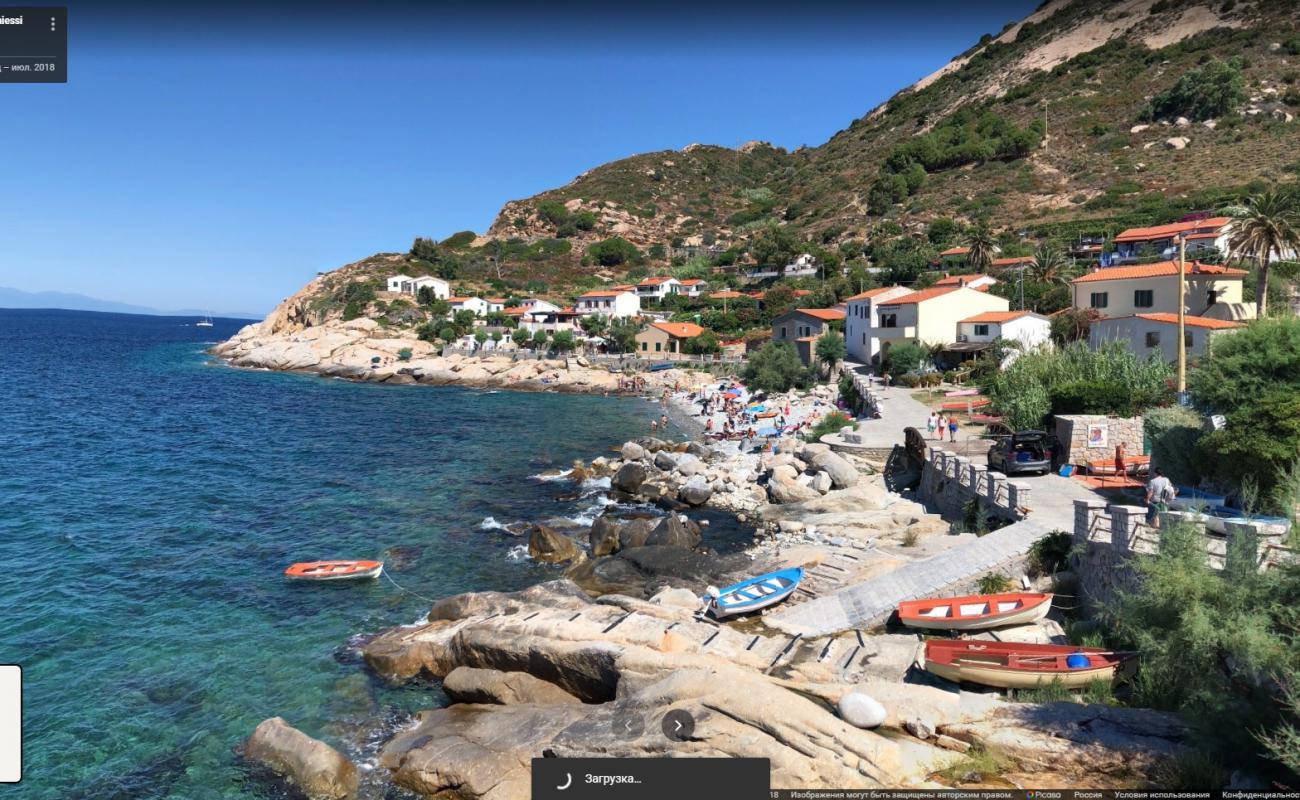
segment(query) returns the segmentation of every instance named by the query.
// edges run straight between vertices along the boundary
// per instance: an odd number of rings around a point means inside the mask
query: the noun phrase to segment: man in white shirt
[[[1147,522],[1157,529],[1161,524],[1161,516],[1168,511],[1170,502],[1176,497],[1177,492],[1171,481],[1165,476],[1159,468],[1153,468],[1154,477],[1148,482],[1146,494],[1146,502],[1148,507]]]

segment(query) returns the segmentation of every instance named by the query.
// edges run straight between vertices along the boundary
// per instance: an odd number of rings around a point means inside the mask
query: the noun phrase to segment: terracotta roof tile
[[[957,286],[966,285],[980,279],[986,279],[993,280],[990,276],[980,273],[974,274],[967,274],[947,276],[937,281],[934,286]]]
[[[826,321],[839,320],[843,320],[846,316],[845,312],[840,310],[823,308],[800,308],[792,310]]]
[[[1190,315],[1185,315],[1184,320],[1185,325],[1193,327],[1208,329],[1233,329],[1245,327],[1244,323]],[[1134,315],[1140,319],[1169,324],[1177,324],[1177,313],[1147,313]]]
[[[986,312],[967,318],[960,320],[961,323],[1002,323],[1026,316],[1034,316],[1033,312],[1025,310],[1016,310],[1014,311],[996,311]]]
[[[918,303],[959,290],[964,287],[951,286],[943,287],[935,287],[917,291],[883,302],[882,306],[908,305]]]
[[[1176,276],[1178,272],[1178,263],[1174,261],[1166,261],[1149,264],[1120,267],[1103,268],[1073,279],[1071,283],[1076,284],[1110,280],[1121,280]],[[1187,262],[1186,274],[1190,276],[1213,275],[1228,277],[1240,277],[1248,274],[1243,270],[1215,265],[1209,265],[1198,262]]]
[[[650,327],[663,331],[675,338],[692,338],[700,335],[704,332],[704,328],[693,323],[677,322],[655,322],[650,324]]]
[[[958,246],[956,247],[952,247],[940,252],[939,256],[964,255],[970,253],[970,248]]]
[[[1205,229],[1219,229],[1231,222],[1231,217],[1215,217],[1195,221],[1183,222],[1151,227],[1126,229],[1115,237],[1115,242],[1145,241],[1169,238],[1182,233],[1188,233]]]

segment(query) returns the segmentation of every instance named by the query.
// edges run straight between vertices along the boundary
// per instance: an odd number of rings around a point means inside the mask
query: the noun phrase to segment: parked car
[[[1051,437],[1043,431],[1025,430],[1000,438],[990,447],[987,457],[988,469],[1000,471],[1008,475],[1030,473],[1046,474],[1052,471]]]

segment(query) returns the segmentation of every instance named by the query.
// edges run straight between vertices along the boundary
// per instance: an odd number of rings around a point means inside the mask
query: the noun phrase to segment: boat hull
[[[1069,672],[1033,672],[992,667],[981,667],[933,663],[927,660],[925,664],[926,671],[957,683],[968,682],[999,688],[1036,688],[1058,682],[1068,688],[1082,688],[1095,681],[1114,681],[1118,665],[1107,665],[1096,668],[1076,670]]]
[[[287,579],[300,581],[321,582],[365,580],[377,579],[383,572],[383,562],[327,561],[325,562],[307,562],[291,565],[284,573]]]
[[[706,610],[716,618],[721,618],[754,612],[777,604],[788,598],[797,588],[803,576],[803,568],[792,568],[763,575],[720,590],[717,597],[706,598]]]
[[[918,603],[906,604],[899,609],[900,622],[909,627],[932,630],[971,631],[1034,623],[1045,618],[1052,608],[1052,594],[1018,594],[959,597],[938,599],[927,605],[935,609],[953,609],[958,612],[954,615],[925,615],[926,605]],[[994,609],[1009,603],[1018,603],[1014,608],[986,613],[961,614],[964,609],[985,604]]]

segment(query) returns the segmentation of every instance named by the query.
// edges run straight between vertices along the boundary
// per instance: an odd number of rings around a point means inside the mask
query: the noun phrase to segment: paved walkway
[[[827,635],[840,631],[871,626],[884,622],[895,609],[900,601],[944,594],[948,587],[967,582],[973,576],[992,571],[1023,556],[1034,542],[1053,530],[1034,516],[927,559],[907,564],[891,572],[847,588],[835,594],[784,608],[765,617],[765,623],[791,635],[801,634],[806,638]]]

